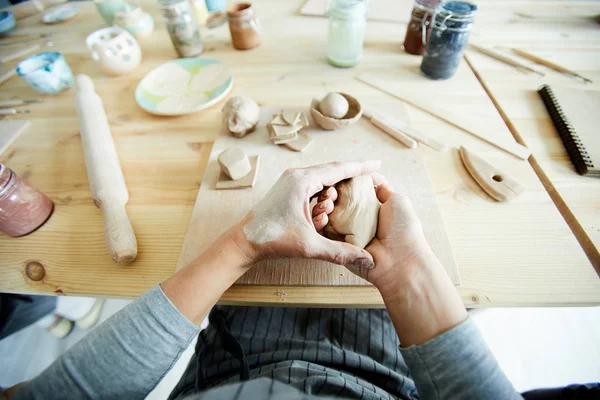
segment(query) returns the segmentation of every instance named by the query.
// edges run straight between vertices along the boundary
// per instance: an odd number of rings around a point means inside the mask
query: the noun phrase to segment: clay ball
[[[337,119],[341,119],[348,113],[349,107],[349,103],[345,97],[338,93],[328,93],[321,101],[319,104],[319,110],[323,115],[328,117]]]

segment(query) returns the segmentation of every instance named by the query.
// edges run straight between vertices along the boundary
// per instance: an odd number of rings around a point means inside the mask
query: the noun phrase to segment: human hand
[[[396,288],[400,280],[406,280],[411,268],[417,263],[424,264],[439,263],[425,239],[420,220],[414,211],[408,197],[399,195],[391,190],[381,175],[376,173],[372,175],[378,200],[382,203],[379,213],[378,227],[376,236],[365,249],[374,257],[375,269],[348,268],[353,272],[372,283],[382,291],[386,291],[388,287]],[[334,209],[337,196],[334,186],[319,194],[318,202],[313,211],[313,217],[319,215],[319,210],[326,209],[329,213]],[[327,215],[320,215],[323,220],[319,225],[315,220],[316,229],[324,227],[327,223]]]
[[[381,161],[356,162],[336,162],[300,169],[291,169],[286,171],[267,194],[241,222],[243,232],[252,249],[251,260],[256,261],[267,258],[297,257],[318,259],[347,266],[366,268],[373,268],[373,258],[370,253],[351,244],[329,240],[318,233],[326,224],[326,215],[333,210],[333,203],[312,219],[309,201],[326,187],[332,186],[345,179],[364,174],[369,174],[379,169]]]

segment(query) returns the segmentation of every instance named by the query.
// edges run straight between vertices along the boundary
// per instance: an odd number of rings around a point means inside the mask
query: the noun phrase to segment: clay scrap
[[[284,144],[289,148],[295,151],[302,151],[312,142],[312,138],[305,134],[299,135],[299,132],[310,125],[308,119],[304,113],[296,111],[286,110],[274,115],[272,120],[267,125],[267,129],[269,133],[271,141],[275,144]],[[294,142],[298,142],[293,145]]]
[[[373,180],[369,175],[362,175],[343,181],[336,185],[338,196],[333,212],[329,216],[329,221],[324,230],[325,235],[332,240],[343,241],[364,249],[375,236],[377,229],[380,204],[376,196]]]
[[[252,187],[256,180],[258,164],[258,156],[248,157],[242,149],[238,148],[229,148],[220,153],[217,160],[221,170],[220,176],[216,185],[216,189],[220,190],[225,189],[234,189]]]
[[[223,151],[218,157],[218,162],[222,170],[230,179],[235,180],[239,179],[247,175],[251,170],[251,166],[248,157],[242,149],[238,148],[230,148]]]
[[[216,184],[216,190],[230,190],[237,189],[250,188],[254,186],[256,182],[259,164],[259,156],[257,155],[255,156],[250,156],[249,160],[251,167],[251,171],[246,175],[242,178],[235,180],[230,179],[222,170]]]
[[[257,103],[247,96],[236,96],[229,99],[223,107],[222,112],[223,125],[225,126],[229,133],[236,137],[241,138],[247,134],[255,130],[259,120],[260,112],[260,108]]]

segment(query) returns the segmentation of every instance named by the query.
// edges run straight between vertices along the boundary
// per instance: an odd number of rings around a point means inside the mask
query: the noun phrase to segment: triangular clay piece
[[[283,110],[281,114],[282,118],[290,125],[295,125],[299,119],[301,113],[297,111],[285,110]]]
[[[502,202],[513,200],[525,191],[525,187],[509,175],[495,167],[473,152],[468,150],[462,145],[459,152],[463,163],[476,182],[481,186],[483,190],[496,200]]]
[[[277,115],[268,123],[271,125],[288,126],[289,124],[283,119],[281,115]]]
[[[302,133],[298,133],[298,139],[287,143],[285,143],[285,146],[290,149],[294,151],[301,152],[305,150],[313,141],[314,139],[310,136],[306,134]]]

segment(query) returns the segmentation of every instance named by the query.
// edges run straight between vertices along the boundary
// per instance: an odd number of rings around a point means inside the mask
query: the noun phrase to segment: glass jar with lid
[[[158,0],[159,7],[174,46],[177,52],[180,57],[195,57],[202,53],[204,46],[200,34],[199,25],[196,19],[191,5],[188,0]]]
[[[328,44],[328,59],[329,63],[337,67],[347,68],[357,65],[362,56],[366,24],[367,0],[333,0],[328,11],[329,21]]]
[[[456,72],[468,43],[469,34],[472,27],[477,8],[475,4],[463,1],[446,1],[441,4],[437,10],[432,22],[431,32],[420,67],[422,74],[431,79],[446,79],[452,77]]]

